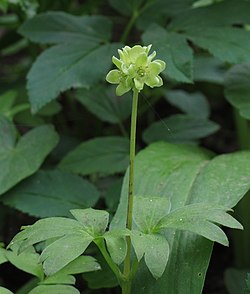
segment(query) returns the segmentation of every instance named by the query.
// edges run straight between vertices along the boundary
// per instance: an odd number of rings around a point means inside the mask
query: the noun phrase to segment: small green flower
[[[152,54],[148,55],[152,45],[146,46],[135,45],[134,47],[125,46],[122,50],[118,49],[120,60],[113,55],[112,60],[118,69],[112,70],[107,74],[106,79],[109,83],[114,84],[118,84],[116,90],[116,94],[120,96],[132,89],[135,89],[140,92],[143,88],[145,84],[151,87],[160,87],[163,83],[162,79],[159,75],[165,68],[165,62],[159,59],[152,61],[156,54],[155,50]]]

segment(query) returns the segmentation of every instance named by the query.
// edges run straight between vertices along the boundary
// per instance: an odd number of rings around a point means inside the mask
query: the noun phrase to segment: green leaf
[[[165,140],[171,142],[178,142],[183,143],[188,142],[202,138],[207,136],[215,132],[219,129],[219,126],[215,123],[207,119],[192,116],[181,114],[176,114],[178,115],[173,115],[167,118],[162,121],[155,122],[150,126],[143,132],[143,139],[146,143],[150,143],[156,141],[160,141]]]
[[[133,231],[131,237],[132,243],[138,260],[140,260],[144,254],[145,262],[153,277],[157,279],[162,276],[167,264],[169,256],[169,246],[168,242],[165,237],[159,234],[144,234],[137,231]]]
[[[193,93],[189,93],[182,90],[173,90],[165,93],[165,99],[174,106],[175,106],[181,110],[188,115],[201,118],[206,119],[209,117],[210,113],[209,104],[206,98],[203,94],[199,92]]]
[[[95,44],[103,41],[107,41],[110,37],[111,23],[106,17],[102,16],[76,16],[72,15],[62,12],[54,11],[40,14],[26,21],[19,29],[20,34],[34,42],[45,44],[52,44],[77,42],[82,42],[86,44]]]
[[[240,64],[233,67],[229,70],[226,76],[225,93],[227,100],[235,107],[239,110],[241,116],[247,119],[250,119],[250,63],[245,63],[247,64]]]
[[[76,274],[85,273],[87,272],[96,271],[101,269],[100,265],[96,262],[95,258],[94,258],[90,256],[79,256],[79,257],[72,261],[64,267],[59,271],[51,276],[47,277],[42,283],[43,284],[74,284],[75,282],[75,278],[71,275]]]
[[[169,213],[171,206],[169,198],[155,197],[145,195],[143,196],[137,196],[134,198],[133,219],[136,225],[141,232],[147,233],[153,233],[158,230],[158,224],[161,219]]]
[[[208,28],[213,27],[220,27],[238,24],[248,24],[250,20],[249,12],[250,6],[250,2],[243,0],[238,0],[237,3],[233,0],[227,0],[215,4],[208,7],[203,7],[195,9],[187,9],[173,18],[170,24],[169,28],[173,30],[182,31],[191,28],[197,28],[197,23],[204,31]]]
[[[218,84],[224,84],[224,76],[226,71],[226,67],[224,63],[216,58],[211,56],[197,56],[194,60],[194,80],[197,81],[213,83]]]
[[[99,237],[97,236],[103,235],[108,225],[109,219],[109,213],[103,210],[99,210],[90,208],[86,209],[78,209],[70,210],[71,213],[82,226],[87,233],[94,237]]]
[[[115,54],[116,49],[120,48],[120,44],[107,44],[98,46],[88,45],[81,43],[74,43],[72,44],[64,44],[55,46],[44,51],[36,60],[28,74],[28,82],[27,86],[32,110],[33,114],[42,108],[45,105],[57,97],[62,92],[71,88],[88,87],[92,86],[104,77],[110,66],[112,60],[106,57],[111,56]]]
[[[107,40],[111,37],[111,22],[108,18],[101,16],[74,16],[61,12],[50,12],[48,13],[39,15],[28,21],[21,27],[20,33],[25,36],[36,42],[57,44],[57,45],[44,51],[36,60],[28,74],[28,82],[27,86],[33,114],[39,110],[39,109],[57,97],[59,93],[72,88],[86,87],[87,88],[97,83],[99,80],[104,79],[106,73],[110,67],[111,61],[107,56],[112,56],[122,44],[107,44]]]
[[[192,146],[177,145],[160,142],[151,145],[136,156],[135,183],[134,191],[135,195],[153,195],[165,198],[169,198],[171,203],[171,212],[177,209],[188,205],[200,203],[212,205],[215,207],[224,207],[233,208],[250,188],[250,152],[246,151],[229,154],[221,155],[211,159],[211,153],[203,149]],[[186,231],[169,229],[163,232],[170,246],[170,251],[169,260],[162,277],[156,281],[142,264],[134,281],[132,293],[154,293],[165,294],[188,293],[201,293],[212,250],[212,242],[198,235]],[[110,226],[114,229],[124,228],[126,223],[126,218],[128,187],[128,174],[126,174],[122,190],[120,204]],[[176,267],[176,264],[181,264],[184,266]]]
[[[250,61],[250,57],[249,53],[250,49],[250,33],[245,30],[239,28],[221,27],[207,27],[206,29],[197,27],[196,28],[188,29],[186,33],[185,32],[186,37],[196,44],[198,46],[209,51],[213,55],[223,61],[227,62],[236,63],[240,63]]]
[[[111,123],[119,123],[128,118],[131,112],[132,98],[131,93],[127,93],[120,97],[117,97],[115,94],[114,88],[112,87],[107,88],[102,86],[97,86],[99,87],[92,88],[88,90],[84,89],[80,89],[77,93],[77,99],[92,113],[102,120]]]
[[[59,164],[59,168],[64,170],[83,175],[98,173],[104,174],[106,175],[124,171],[127,167],[129,162],[129,141],[127,138],[119,137],[100,137],[84,142],[77,147],[72,151],[67,154]]]
[[[218,227],[215,225],[222,225],[230,227],[230,228],[243,229],[242,225],[226,212],[227,209],[218,206],[214,207],[214,204],[211,205],[207,204],[200,203],[188,205],[183,207],[172,211],[168,215],[161,219],[159,226],[163,228],[168,228],[186,230],[199,234],[212,241],[215,241],[223,245],[228,246],[228,240],[224,232]]]
[[[6,257],[6,250],[5,249],[0,247],[0,264],[2,264],[8,261]],[[0,245],[1,247],[1,243]]]
[[[24,230],[20,232],[14,237],[8,247],[11,247],[15,244],[21,244],[20,251],[24,250],[30,246],[43,241],[53,238],[62,237],[62,236],[71,234],[75,232],[82,232],[82,227],[80,223],[75,220],[67,218],[59,217],[50,217],[52,218],[47,218],[39,220],[32,225],[24,227]]]
[[[145,32],[142,37],[144,43],[147,44],[153,43],[153,49],[156,50],[158,58],[164,60],[166,63],[166,68],[164,72],[171,78],[177,81],[191,83],[193,79],[193,53],[186,40],[182,35],[172,32],[168,32],[160,26],[156,25],[151,25]]]
[[[6,250],[6,256],[9,262],[13,264],[14,266],[23,271],[31,274],[39,278],[39,280],[42,280],[44,276],[42,266],[39,261],[39,254],[36,253],[33,247],[29,247],[24,251],[19,254],[18,253],[17,249],[11,250]]]
[[[29,294],[46,294],[50,293],[57,294],[80,294],[80,292],[75,288],[71,286],[67,285],[39,285],[28,293]]]
[[[0,173],[0,194],[5,192],[23,179],[34,173],[40,166],[50,151],[54,148],[58,141],[58,136],[53,127],[48,125],[44,125],[33,129],[21,137],[19,141],[15,144],[15,140],[16,140],[13,127],[9,127],[10,133],[1,132],[0,137],[0,143],[2,140],[5,144],[1,144],[0,151],[0,164],[1,168]],[[2,125],[2,119],[0,122],[0,130]],[[6,123],[4,123],[4,124],[6,128]]]
[[[69,210],[75,208],[87,208],[95,205],[99,197],[99,193],[93,185],[87,181],[75,175],[58,170],[51,171],[39,171],[34,175],[23,181],[14,188],[1,197],[1,201],[5,204],[34,216],[40,217],[57,216],[70,216]]]
[[[0,115],[0,154],[6,152],[6,150],[13,148],[15,144],[16,140],[16,130],[14,126],[9,119],[2,115]]]
[[[130,16],[133,12],[138,11],[143,2],[143,0],[127,0],[126,2],[122,3],[123,5],[117,1],[115,0],[108,0],[109,4],[116,10],[123,15]]]
[[[1,294],[15,294],[9,290],[5,288],[0,286],[0,288]]]
[[[13,90],[10,90],[0,95],[0,113],[6,116],[8,116],[8,114],[12,107],[16,99],[17,93],[17,92]]]
[[[82,254],[93,240],[91,236],[83,232],[79,233],[74,233],[72,230],[72,234],[69,234],[55,241],[45,248],[42,253],[40,259],[43,264],[44,271],[46,275],[50,276],[54,274],[60,270]]]
[[[129,231],[125,230],[110,230],[104,234],[104,237],[106,242],[107,248],[112,259],[116,264],[120,265],[124,260],[126,256],[127,252],[127,243],[125,237],[129,235]]]

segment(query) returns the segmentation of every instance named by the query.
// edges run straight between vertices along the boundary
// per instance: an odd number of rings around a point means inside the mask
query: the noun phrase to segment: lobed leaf
[[[80,293],[77,289],[72,286],[66,285],[39,285],[29,292],[28,294],[46,294],[50,293],[57,294],[80,294]]]
[[[127,138],[119,137],[100,137],[84,142],[68,153],[62,160],[59,164],[60,169],[83,175],[85,175],[97,173],[106,174],[106,175],[124,171],[127,167],[129,163],[129,141]]]
[[[12,240],[9,245],[11,247],[15,244],[21,244],[19,251],[23,251],[30,246],[35,244],[52,238],[56,238],[76,232],[83,232],[81,224],[75,220],[67,218],[59,217],[50,217],[52,218],[47,218],[39,220],[32,225],[24,227],[23,231],[19,232]]]
[[[33,129],[21,137],[19,141],[15,144],[15,132],[13,127],[7,127],[7,121],[3,119],[4,120],[0,120],[0,130],[1,126],[6,130],[0,133],[0,143],[2,143],[0,149],[0,164],[1,168],[0,173],[0,194],[2,194],[22,180],[35,172],[40,166],[46,157],[56,145],[58,141],[58,136],[53,127],[48,125],[44,125]]]
[[[229,70],[226,76],[225,83],[225,95],[227,99],[233,106],[239,110],[241,116],[247,119],[250,119],[250,63],[246,63],[237,65],[236,65]]]
[[[161,219],[169,213],[171,206],[169,198],[155,197],[149,196],[143,195],[145,196],[135,196],[134,201],[133,215],[133,219],[136,225],[141,232],[148,233],[152,233],[158,230],[158,224]]]
[[[157,52],[157,57],[165,61],[167,65],[164,72],[171,78],[177,81],[191,83],[193,79],[193,52],[191,48],[188,44],[184,36],[181,35],[174,32],[168,32],[163,28],[157,25],[151,25],[145,32],[142,36],[143,42],[146,44],[154,43],[154,48]]]
[[[137,231],[132,231],[131,239],[137,258],[139,262],[144,255],[145,262],[148,268],[151,273],[156,279],[162,276],[167,264],[169,256],[169,246],[168,242],[165,237],[159,234],[145,234],[141,232]]]
[[[71,213],[81,225],[84,230],[89,234],[94,237],[99,237],[97,236],[103,235],[108,225],[109,219],[109,213],[106,211],[89,208],[87,209],[75,209],[70,211]]]
[[[44,271],[46,275],[50,276],[54,274],[60,270],[81,255],[86,249],[92,241],[94,239],[90,235],[84,232],[74,234],[72,231],[72,234],[69,234],[55,241],[45,248],[42,253],[40,259],[43,264]]]
[[[11,190],[4,194],[1,198],[1,202],[22,211],[38,217],[61,216],[70,216],[69,210],[75,208],[87,208],[95,205],[99,197],[99,193],[95,187],[88,181],[72,174],[58,170],[53,170],[51,171],[39,171],[34,175],[23,181]]]

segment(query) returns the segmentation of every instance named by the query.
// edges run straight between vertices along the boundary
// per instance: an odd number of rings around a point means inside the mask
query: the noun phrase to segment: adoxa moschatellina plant
[[[226,212],[231,209],[206,203],[191,204],[171,211],[171,203],[167,197],[155,197],[151,195],[134,195],[134,167],[138,95],[145,85],[152,88],[162,86],[163,82],[159,75],[165,68],[165,62],[158,60],[153,60],[156,55],[155,51],[150,54],[151,45],[143,47],[138,45],[131,48],[126,45],[122,50],[118,50],[121,59],[113,57],[113,62],[117,68],[109,72],[106,78],[108,82],[118,85],[116,89],[117,96],[132,90],[133,94],[133,99],[131,119],[130,150],[129,181],[128,200],[125,226],[117,228],[111,227],[108,231],[109,217],[108,212],[91,208],[70,210],[75,219],[60,217],[52,217],[39,220],[33,225],[23,227],[22,231],[15,236],[9,245],[10,250],[17,250],[21,252],[40,242],[47,241],[41,254],[40,258],[46,276],[58,275],[62,269],[72,261],[81,256],[92,242],[96,244],[107,263],[113,271],[122,290],[123,294],[131,294],[131,286],[141,260],[144,256],[145,263],[151,273],[156,279],[161,277],[165,270],[169,257],[169,245],[165,235],[166,229],[174,229],[187,230],[205,237],[210,240],[218,242],[224,245],[228,245],[227,237],[218,225],[222,225],[234,228],[242,229],[241,224]]]

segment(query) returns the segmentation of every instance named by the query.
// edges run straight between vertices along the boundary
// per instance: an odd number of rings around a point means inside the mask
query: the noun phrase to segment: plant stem
[[[134,11],[128,23],[127,22],[127,27],[126,25],[125,29],[121,38],[121,42],[124,43],[126,43],[127,39],[128,36],[138,16],[139,15],[137,11]]]
[[[134,163],[135,157],[136,135],[136,125],[137,119],[138,97],[138,90],[134,89],[133,92],[133,96],[132,109],[131,120],[130,143],[130,154],[129,177],[128,200],[127,211],[126,228],[130,230],[132,229],[132,216],[133,208],[134,186]],[[127,246],[127,254],[124,263],[124,267],[123,274],[125,278],[122,287],[122,294],[129,294],[131,287],[131,278],[130,276],[131,268],[130,264],[131,260],[131,241],[130,236],[126,236]]]

